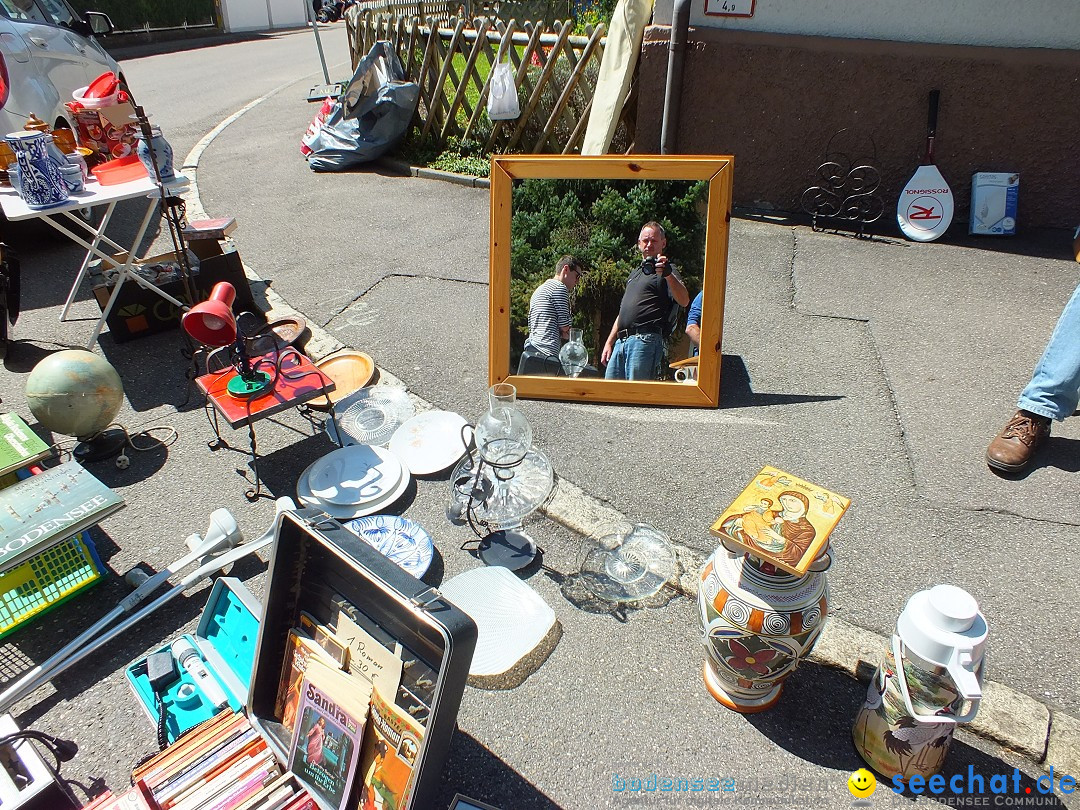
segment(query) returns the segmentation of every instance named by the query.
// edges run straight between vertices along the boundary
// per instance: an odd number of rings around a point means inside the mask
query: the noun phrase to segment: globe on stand
[[[128,434],[121,428],[108,429],[119,411],[124,399],[122,382],[114,367],[100,356],[85,350],[65,350],[51,354],[38,363],[28,376],[25,394],[30,411],[43,426],[52,432],[76,437],[80,442],[72,453],[79,462],[100,460],[118,455],[126,444]]]

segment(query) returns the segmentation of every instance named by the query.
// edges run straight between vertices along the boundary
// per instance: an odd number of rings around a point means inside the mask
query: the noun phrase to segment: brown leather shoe
[[[1008,422],[999,434],[989,445],[986,454],[986,460],[989,466],[995,469],[1008,472],[1019,472],[1025,470],[1031,463],[1037,449],[1050,434],[1051,419],[1020,409]]]

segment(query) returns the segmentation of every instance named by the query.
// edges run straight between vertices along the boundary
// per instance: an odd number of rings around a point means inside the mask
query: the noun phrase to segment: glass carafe
[[[516,387],[508,383],[499,383],[491,387],[488,392],[489,407],[476,422],[474,437],[477,451],[484,462],[498,469],[513,467],[524,459],[532,444],[532,432],[528,422],[516,405]]]
[[[569,341],[563,345],[559,353],[559,358],[564,374],[575,378],[579,376],[588,363],[588,352],[582,340],[582,329],[570,328],[569,333]]]

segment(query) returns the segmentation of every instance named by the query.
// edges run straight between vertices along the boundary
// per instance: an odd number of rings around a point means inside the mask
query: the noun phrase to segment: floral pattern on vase
[[[7,136],[7,141],[15,153],[18,169],[17,175],[18,181],[17,190],[28,207],[35,210],[47,208],[62,204],[68,200],[69,192],[60,168],[48,153],[47,144],[49,137],[45,132],[24,131]]]
[[[768,710],[779,699],[783,682],[809,653],[825,626],[828,600],[825,573],[816,571],[801,578],[789,575],[749,555],[733,552],[721,545],[701,571],[698,598],[704,643],[708,653],[704,674],[706,685],[713,697],[729,708],[746,713]]]

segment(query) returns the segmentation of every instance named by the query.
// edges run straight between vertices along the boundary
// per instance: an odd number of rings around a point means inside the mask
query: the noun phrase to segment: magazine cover
[[[404,710],[383,694],[377,683],[371,694],[371,712],[360,759],[362,784],[359,810],[402,810],[408,797],[423,735],[423,728]]]
[[[0,570],[8,569],[54,544],[70,537],[110,515],[124,506],[124,500],[83,468],[78,462],[70,461],[30,477],[0,491]]]
[[[789,573],[799,576],[805,575],[813,561],[825,551],[829,536],[851,503],[849,499],[778,469],[765,466],[711,527],[712,534]]]
[[[310,790],[336,809],[343,810],[348,804],[360,750],[370,691],[363,688],[365,684],[318,658],[309,660],[289,755],[288,768],[309,786]]]

